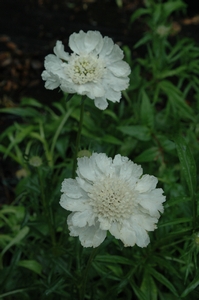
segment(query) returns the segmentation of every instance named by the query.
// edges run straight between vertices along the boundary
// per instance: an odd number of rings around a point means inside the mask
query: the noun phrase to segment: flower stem
[[[56,244],[56,241],[55,236],[54,229],[51,222],[52,218],[51,219],[52,213],[52,212],[46,201],[45,193],[44,189],[43,178],[41,172],[41,171],[38,167],[38,174],[39,180],[41,191],[41,196],[42,204],[44,211],[44,212],[48,226],[52,242],[53,248]]]
[[[80,112],[80,116],[79,125],[76,141],[75,150],[73,160],[72,179],[73,178],[75,178],[75,175],[77,163],[77,156],[79,148],[81,136],[82,127],[83,123],[84,107],[84,102],[85,98],[86,97],[82,96],[81,103]]]
[[[94,258],[95,257],[98,250],[98,246],[97,248],[94,248],[91,253],[89,258],[85,269],[83,273],[82,280],[80,287],[80,291],[79,298],[80,300],[84,300],[85,298],[85,293],[87,281],[89,271],[92,264],[92,262]]]

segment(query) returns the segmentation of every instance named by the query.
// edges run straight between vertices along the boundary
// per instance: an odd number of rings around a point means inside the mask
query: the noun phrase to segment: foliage
[[[4,108],[0,110],[1,114],[12,114],[19,118],[0,135],[0,152],[5,160],[12,159],[24,172],[15,189],[16,198],[11,205],[2,205],[0,212],[0,285],[0,299],[83,299],[81,294],[84,277],[88,276],[85,299],[99,300],[104,299],[174,300],[181,299],[199,299],[199,276],[197,255],[199,251],[198,178],[196,167],[199,163],[198,150],[199,126],[199,84],[199,48],[193,41],[186,38],[169,37],[170,29],[163,35],[159,34],[159,26],[170,27],[170,18],[173,13],[185,8],[184,3],[180,0],[166,2],[147,0],[145,7],[139,9],[131,16],[131,23],[140,17],[148,24],[148,32],[131,48],[124,46],[126,58],[131,67],[131,83],[120,104],[110,104],[108,109],[101,111],[96,108],[91,100],[86,99],[80,151],[84,149],[97,152],[103,152],[110,156],[119,153],[142,165],[145,172],[157,176],[166,196],[165,211],[154,234],[150,234],[151,242],[147,248],[126,248],[117,240],[109,235],[90,262],[89,273],[85,267],[92,249],[82,249],[77,238],[69,237],[66,221],[67,214],[59,205],[61,183],[63,179],[71,177],[74,151],[80,111],[80,97],[75,95],[71,98],[66,94],[59,102],[53,102],[50,107],[30,98],[23,98],[18,108]],[[132,61],[131,53],[139,48],[141,55]]]

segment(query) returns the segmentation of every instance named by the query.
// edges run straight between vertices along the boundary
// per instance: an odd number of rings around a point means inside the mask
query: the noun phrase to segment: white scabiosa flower
[[[114,44],[111,38],[105,36],[104,39],[99,31],[89,31],[86,33],[81,31],[78,33],[73,33],[69,39],[69,46],[73,52],[72,54],[67,53],[64,51],[64,47],[61,41],[57,41],[54,51],[55,55],[53,54],[47,55],[45,59],[45,70],[42,74],[42,79],[45,80],[45,87],[52,90],[58,87],[65,92],[70,93],[76,93],[82,95],[86,95],[91,99],[93,99],[96,107],[103,110],[108,106],[107,100],[114,102],[119,102],[121,98],[121,91],[126,89],[129,84],[130,67],[127,63],[123,61],[124,54],[118,45]]]
[[[62,184],[61,192],[63,192],[61,197],[60,204],[63,208],[72,212],[68,217],[67,221],[71,236],[79,236],[81,243],[84,247],[98,247],[104,240],[108,230],[116,239],[120,239],[126,246],[133,246],[136,244],[140,247],[145,247],[150,242],[148,232],[156,229],[156,224],[160,216],[159,212],[163,212],[163,208],[162,204],[165,200],[162,188],[156,188],[157,182],[157,178],[149,175],[142,175],[143,172],[141,166],[134,163],[127,158],[117,154],[114,159],[108,157],[102,153],[94,153],[89,157],[78,158],[77,179],[65,179]]]

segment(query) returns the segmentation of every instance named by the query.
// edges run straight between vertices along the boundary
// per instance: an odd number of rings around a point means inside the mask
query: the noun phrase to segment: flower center
[[[121,219],[128,218],[132,213],[135,206],[134,200],[136,197],[136,192],[131,190],[127,183],[118,178],[105,178],[102,180],[94,183],[91,190],[89,194],[88,193],[90,200],[90,204],[93,208],[94,213],[101,216],[106,218],[110,221],[116,221],[120,223]]]
[[[66,71],[66,72],[70,77],[72,79],[74,83],[79,84],[84,84],[88,82],[97,82],[103,75],[105,71],[105,66],[103,61],[96,56],[92,56],[85,55],[79,56],[75,55],[71,55]]]

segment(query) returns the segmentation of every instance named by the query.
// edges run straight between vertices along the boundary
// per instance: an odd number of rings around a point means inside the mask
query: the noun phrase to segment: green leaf
[[[134,291],[134,294],[135,292],[137,298],[135,299],[142,300],[149,300],[148,295],[145,295],[141,290],[134,282],[130,282],[131,285]]]
[[[173,12],[177,10],[179,11],[181,9],[185,8],[187,6],[183,1],[179,0],[180,1],[176,0],[178,1],[169,1],[163,4],[164,14],[165,18],[166,17],[170,16]]]
[[[187,71],[187,66],[183,66],[185,65],[181,66],[173,70],[171,70],[161,71],[161,72],[158,77],[161,79],[168,77],[175,76],[179,74],[180,73],[182,75],[184,71]]]
[[[197,174],[195,161],[193,156],[189,148],[186,143],[185,139],[183,137],[179,136],[174,138],[181,166],[181,169],[188,186],[191,197],[193,197],[194,194],[196,190]]]
[[[150,10],[145,8],[139,8],[141,9],[137,9],[132,15],[130,19],[130,23],[132,23],[138,18],[142,16],[150,13]]]
[[[148,300],[157,300],[158,298],[158,290],[156,285],[153,279],[148,272],[145,272],[140,289]]]
[[[135,156],[134,162],[140,163],[144,162],[148,162],[157,160],[160,154],[159,148],[157,147],[152,147],[148,149],[143,151],[141,154],[136,157]]]
[[[148,269],[151,275],[158,281],[168,288],[174,295],[178,297],[179,296],[177,291],[176,289],[170,281],[164,276],[162,274],[158,272],[154,269],[150,268],[151,269]]]
[[[105,135],[101,138],[101,141],[112,144],[117,145],[122,145],[123,143],[122,141],[118,139],[113,136],[107,134]]]
[[[159,229],[161,227],[174,225],[179,224],[190,222],[192,221],[192,217],[185,217],[181,218],[178,218],[171,221],[166,222],[162,224],[160,224],[158,225]]]
[[[36,261],[34,260],[20,260],[22,261],[18,261],[17,264],[17,265],[28,269],[40,275],[41,275],[42,269],[42,265]]]
[[[169,81],[168,80],[164,80],[158,83],[159,87],[166,95],[172,108],[172,113],[177,117],[179,117],[191,120],[192,122],[194,119],[194,114],[192,109],[184,100],[182,92]]]
[[[33,98],[26,97],[22,98],[22,99],[20,103],[21,106],[34,106],[39,108],[43,107],[43,105],[35,99]]]
[[[118,130],[127,135],[137,138],[138,140],[145,141],[149,141],[151,138],[151,133],[148,127],[140,125],[133,125],[131,126],[121,126],[117,127]]]
[[[197,275],[187,287],[183,292],[181,296],[183,298],[187,296],[190,292],[194,291],[199,284],[199,272]]]
[[[127,258],[115,255],[97,255],[95,259],[95,261],[106,263],[120,264],[131,265],[133,266],[134,264],[134,262],[129,259],[127,259]]]
[[[20,243],[23,238],[27,235],[29,231],[29,227],[26,226],[22,228],[18,233],[12,240],[3,250],[1,254],[2,257],[8,249],[14,245]]]
[[[150,101],[148,96],[145,91],[146,90],[142,90],[141,96],[142,98],[140,114],[141,120],[144,126],[145,125],[149,127],[149,128],[153,128],[154,124],[154,119],[153,108]]]
[[[146,34],[135,44],[133,48],[135,49],[141,46],[142,45],[143,45],[149,42],[152,38],[151,34],[149,33]],[[146,63],[143,63],[147,65],[147,61],[144,59],[143,58],[143,62],[144,62]]]
[[[28,107],[26,108],[20,108],[16,107],[14,108],[4,108],[0,109],[0,114],[1,112],[3,113],[7,113],[17,115],[21,117],[34,117],[41,118],[42,115],[39,112],[33,108]]]

